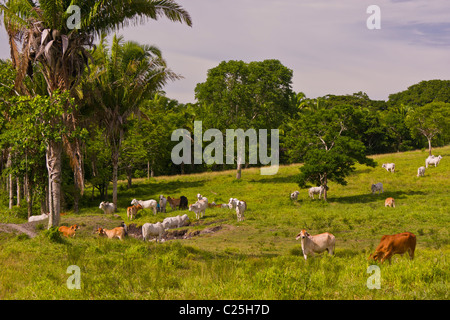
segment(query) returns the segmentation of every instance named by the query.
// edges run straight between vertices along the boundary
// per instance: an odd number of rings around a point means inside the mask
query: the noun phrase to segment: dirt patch
[[[37,223],[38,224],[43,222],[41,221],[37,222],[31,222],[20,224],[0,224],[0,232],[14,233],[17,232],[26,234],[31,238],[37,236],[36,227]]]
[[[110,228],[117,227],[121,225],[120,219],[115,219],[111,216],[105,216],[69,216],[62,219],[61,225],[67,225],[69,226],[76,223],[80,226],[80,230],[76,232],[83,237],[88,236],[95,235],[95,232],[99,226]],[[167,230],[162,236],[165,241],[177,239],[189,239],[201,235],[215,233],[225,228],[227,229],[231,226],[219,224],[215,226],[205,228],[201,230],[193,230],[188,227],[183,227],[185,228]],[[48,220],[44,221],[30,222],[19,224],[0,224],[0,232],[13,233],[22,233],[26,234],[31,238],[37,236],[36,226],[43,223],[46,228]],[[131,237],[142,240],[142,226],[138,226],[135,224],[127,224],[127,228],[128,236]],[[208,222],[198,221],[190,224],[190,226],[208,226],[212,224],[217,224],[226,221],[225,219]]]

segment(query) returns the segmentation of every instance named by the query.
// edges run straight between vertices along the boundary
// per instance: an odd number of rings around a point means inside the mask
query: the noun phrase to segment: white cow
[[[376,191],[383,193],[384,189],[383,191],[383,184],[381,183],[375,183],[377,184],[372,184],[371,189],[371,190],[374,195]]]
[[[208,199],[205,197],[203,197],[200,193],[198,194],[197,195],[198,200],[203,200],[207,202],[205,203],[208,203]]]
[[[167,199],[162,195],[161,194],[159,198],[160,212],[164,212],[165,214],[166,210]]]
[[[385,168],[389,173],[389,171],[394,172],[395,172],[395,164],[393,163],[384,163],[386,164],[382,164],[382,168]]]
[[[161,243],[161,237],[164,231],[164,227],[162,223],[158,222],[154,224],[149,223],[145,223],[142,227],[142,231],[143,239],[145,242],[151,236],[157,236],[156,241],[160,241]]]
[[[101,208],[105,214],[110,214],[114,213],[115,209],[115,207],[113,203],[107,202],[101,202],[99,206],[100,210]]]
[[[177,228],[179,228],[185,225],[189,220],[189,216],[188,218],[187,214],[183,214],[185,215],[179,215],[175,217],[169,217],[164,219],[162,223],[164,227],[164,229]]]
[[[435,166],[436,167],[439,163],[442,158],[442,156],[440,155],[437,157],[433,156],[429,156],[426,160],[425,162],[426,166],[427,169],[428,167],[428,165],[434,164]]]
[[[45,214],[31,216],[28,218],[28,222],[32,222],[41,221],[47,219],[48,219],[49,215],[49,213],[43,213]]]
[[[244,201],[238,201],[236,204],[236,209],[237,219],[238,223],[239,221],[243,221],[245,218],[244,213],[247,207],[246,202]]]
[[[426,168],[423,166],[422,166],[418,168],[417,177],[424,176],[425,170]]]
[[[154,215],[156,215],[157,201],[152,199],[144,201],[142,200],[138,200],[134,199],[131,201],[131,205],[135,205],[140,204],[144,210],[145,209],[152,208]]]
[[[314,194],[319,194],[319,199],[321,199],[321,197],[324,191],[324,186],[320,186],[318,187],[312,187],[308,190],[309,196],[312,199],[314,199]]]
[[[335,247],[335,236],[327,232],[320,234],[312,236],[304,229],[297,235],[296,240],[301,239],[301,244],[304,258],[306,261],[308,255],[314,256],[314,253],[321,253],[326,250],[327,250],[330,255],[332,255]]]
[[[292,200],[297,200],[298,198],[298,196],[300,192],[298,191],[293,191],[295,192],[291,193],[290,198]]]
[[[233,209],[236,208],[236,205],[239,200],[236,198],[230,198],[229,201],[228,205],[229,209]]]
[[[196,216],[196,219],[200,219],[200,212],[202,218],[204,214],[207,207],[207,201],[203,200],[199,200],[195,203],[190,205],[189,207],[189,211],[191,211],[195,212]]]

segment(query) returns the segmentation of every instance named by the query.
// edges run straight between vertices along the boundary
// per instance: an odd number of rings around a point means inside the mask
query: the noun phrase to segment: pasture
[[[127,190],[125,180],[119,184],[118,217],[102,214],[99,208],[100,199],[83,199],[80,215],[69,213],[61,217],[62,224],[77,224],[81,226],[75,238],[61,240],[41,225],[37,225],[38,236],[32,238],[15,232],[0,232],[0,299],[284,299],[449,299],[450,215],[450,147],[434,149],[433,154],[444,156],[439,165],[427,169],[424,177],[416,177],[418,167],[425,166],[426,150],[373,156],[378,165],[374,168],[356,165],[356,173],[349,177],[347,187],[329,183],[328,202],[309,199],[307,190],[298,188],[293,178],[299,171],[299,165],[282,166],[275,176],[261,176],[256,168],[244,170],[240,181],[235,181],[235,171],[230,171],[134,180],[132,188]],[[158,199],[160,194],[178,198],[184,194],[192,204],[198,193],[217,203],[228,203],[230,196],[246,201],[248,206],[244,221],[237,222],[235,210],[223,208],[208,208],[204,217],[197,222],[194,212],[168,210],[154,216],[151,210],[139,211],[133,224],[162,221],[165,217],[188,213],[191,222],[187,233],[215,228],[215,232],[206,232],[184,239],[169,240],[163,243],[147,242],[130,237],[124,240],[100,238],[93,232],[100,226],[108,228],[119,226],[121,221],[127,222],[126,209],[132,199]],[[418,237],[414,261],[406,256],[393,256],[392,265],[367,261],[383,235],[404,232],[412,232]],[[300,242],[294,239],[302,228],[313,234],[329,232],[336,236],[335,256],[322,254],[304,261]],[[21,209],[10,212],[1,204],[0,223],[15,223],[26,222]],[[66,271],[71,264],[80,267],[81,289],[68,289],[66,282],[70,275]],[[381,289],[367,289],[367,279],[372,275],[366,270],[372,263],[380,267]],[[370,186],[378,181],[383,183],[385,193],[372,195]],[[395,162],[395,173],[387,172],[381,164]],[[384,207],[386,197],[395,198],[396,208]],[[300,191],[297,202],[290,200],[289,195],[296,190]]]

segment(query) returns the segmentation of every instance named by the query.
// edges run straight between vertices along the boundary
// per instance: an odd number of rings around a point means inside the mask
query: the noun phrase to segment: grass
[[[234,179],[235,172],[231,171],[133,180],[134,187],[127,191],[125,181],[119,185],[119,218],[107,217],[101,214],[97,203],[84,199],[80,215],[69,213],[61,218],[64,224],[79,223],[82,227],[75,238],[56,241],[45,230],[32,240],[22,235],[0,233],[0,299],[449,299],[449,189],[450,173],[446,159],[450,156],[450,146],[434,150],[443,156],[440,166],[426,169],[425,177],[416,178],[417,168],[425,164],[426,152],[418,151],[373,156],[378,164],[376,168],[357,166],[356,172],[348,180],[347,187],[331,183],[328,202],[308,199],[307,190],[300,190],[299,201],[292,202],[288,195],[299,187],[292,180],[298,172],[299,165],[282,166],[276,176],[261,176],[258,169],[244,169],[241,182]],[[112,227],[126,220],[126,207],[133,198],[144,199],[156,198],[161,194],[174,197],[184,195],[192,202],[198,193],[217,203],[226,203],[231,196],[246,200],[248,205],[244,222],[237,222],[235,212],[227,209],[208,209],[201,223],[187,228],[195,230],[222,224],[222,229],[215,233],[202,235],[183,240],[172,240],[164,243],[146,242],[131,238],[122,241],[96,238],[94,231],[97,226]],[[374,250],[382,235],[403,232],[413,232],[418,237],[415,258],[412,262],[405,256],[394,256],[391,264],[380,264],[381,289],[368,289],[366,285],[370,275],[366,270],[372,263],[366,259]],[[321,255],[304,261],[300,244],[294,237],[303,227],[313,234],[329,231],[336,236],[336,251],[334,256]],[[70,265],[78,265],[81,271],[81,289],[68,290],[66,283],[70,275],[65,272]],[[168,209],[166,214],[159,213],[155,216],[149,211],[139,214],[134,223],[156,222],[179,213]],[[0,221],[24,222],[20,215],[1,211]],[[370,184],[382,181],[385,190],[383,194],[371,195]],[[395,198],[397,208],[384,208],[384,199],[391,196]],[[380,165],[386,162],[396,163],[396,173],[387,172]],[[193,222],[196,216],[186,211]]]

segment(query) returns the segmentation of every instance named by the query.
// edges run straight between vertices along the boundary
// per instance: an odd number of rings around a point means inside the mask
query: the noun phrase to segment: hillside
[[[449,285],[450,224],[449,199],[450,172],[449,168],[450,146],[433,150],[444,157],[439,166],[428,168],[424,177],[416,177],[418,167],[423,166],[427,155],[425,150],[373,156],[378,165],[374,168],[358,166],[356,172],[348,180],[347,187],[331,183],[327,202],[309,199],[306,189],[299,189],[292,179],[299,171],[299,165],[282,166],[275,176],[261,176],[258,169],[243,170],[241,182],[234,179],[235,171],[230,171],[135,180],[131,189],[127,190],[125,181],[119,187],[119,217],[104,216],[98,206],[98,201],[82,208],[80,215],[68,214],[62,217],[62,224],[77,223],[81,225],[76,238],[54,243],[43,230],[34,238],[0,230],[0,299],[448,299]],[[207,209],[205,217],[196,222],[194,212],[183,211],[190,216],[191,225],[182,229],[193,236],[183,239],[168,240],[163,243],[147,242],[130,237],[124,241],[97,238],[96,227],[114,227],[126,220],[126,209],[132,199],[157,199],[160,194],[173,197],[185,195],[192,204],[198,192],[207,197],[210,202],[227,203],[231,196],[247,201],[248,207],[244,222],[237,222],[235,211],[221,208]],[[394,256],[391,264],[377,264],[381,269],[381,290],[369,290],[366,285],[368,277],[367,267],[374,263],[367,260],[383,235],[404,232],[409,231],[417,235],[416,257],[412,262],[405,256]],[[336,236],[335,256],[321,255],[304,261],[300,243],[294,239],[302,228],[313,234],[330,232]],[[138,226],[144,223],[162,221],[164,217],[180,214],[168,206],[166,214],[140,211],[134,223]],[[82,290],[68,290],[66,268],[74,264],[81,268]],[[383,182],[385,193],[373,195],[370,190],[371,183]],[[391,173],[380,167],[384,162],[395,162],[397,172]],[[384,199],[392,196],[396,202],[396,208],[384,208]],[[295,190],[300,190],[298,201],[290,201],[289,194]]]

